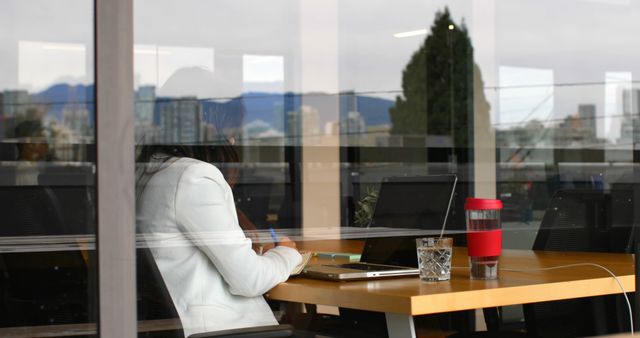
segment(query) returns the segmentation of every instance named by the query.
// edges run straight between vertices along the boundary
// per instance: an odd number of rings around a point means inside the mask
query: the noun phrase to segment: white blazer
[[[277,324],[271,309],[263,298],[263,294],[288,278],[290,272],[302,259],[296,250],[280,245],[261,256],[252,251],[251,241],[244,234],[238,223],[232,192],[220,171],[213,165],[190,158],[171,158],[149,177],[138,198],[137,209],[137,220],[138,232],[146,234],[148,244],[180,317],[184,330],[185,337],[195,333],[245,327]]]

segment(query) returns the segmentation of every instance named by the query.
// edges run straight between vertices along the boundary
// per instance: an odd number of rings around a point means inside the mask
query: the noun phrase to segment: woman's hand
[[[278,245],[279,246],[284,246],[289,247],[297,250],[296,243],[291,240],[287,237],[286,236],[281,238],[280,239]]]
[[[285,236],[281,238],[277,246],[281,246],[284,246],[292,248],[297,250],[297,246],[296,243]],[[273,243],[268,243],[266,244],[261,244],[260,243],[259,248],[254,248],[257,253],[259,254],[263,254],[267,252],[268,250],[273,249],[276,245]]]

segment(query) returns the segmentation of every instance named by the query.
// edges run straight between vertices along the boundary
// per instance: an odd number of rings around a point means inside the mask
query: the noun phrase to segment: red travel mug
[[[465,204],[467,231],[467,242],[470,265],[470,275],[472,279],[497,279],[498,275],[498,262],[502,247],[502,232],[500,218],[500,212],[503,206],[500,200],[493,199],[467,198]]]

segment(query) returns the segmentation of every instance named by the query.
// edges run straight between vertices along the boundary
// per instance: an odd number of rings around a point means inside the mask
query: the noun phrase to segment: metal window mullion
[[[133,101],[133,0],[94,0],[95,12],[96,111],[97,181],[97,227],[96,247],[98,259],[99,333],[101,337],[136,337],[135,233]]]

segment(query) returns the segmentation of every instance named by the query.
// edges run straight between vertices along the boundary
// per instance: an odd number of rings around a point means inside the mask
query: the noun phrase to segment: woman
[[[230,186],[220,170],[210,163],[215,162],[234,152],[229,150],[231,137],[226,137],[226,144],[213,147],[161,146],[144,148],[139,157],[137,207],[137,231],[144,234],[153,256],[177,310],[184,330],[185,337],[195,333],[236,328],[278,324],[262,295],[276,285],[286,280],[291,272],[301,259],[294,242],[285,237],[281,238],[277,246],[259,256],[252,248],[252,243],[245,235],[239,223]]]

